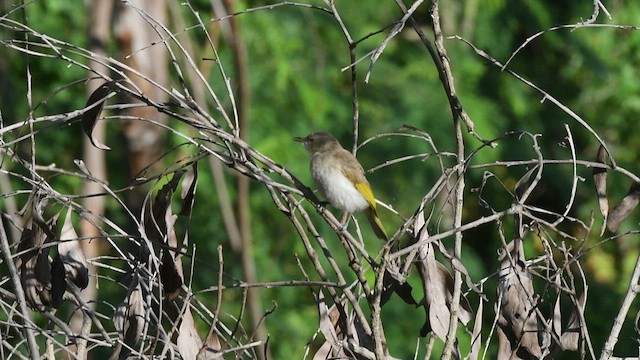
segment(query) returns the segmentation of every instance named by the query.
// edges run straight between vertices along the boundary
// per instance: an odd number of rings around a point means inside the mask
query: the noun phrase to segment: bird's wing
[[[361,165],[353,155],[345,149],[339,153],[339,162],[342,172],[349,181],[354,184],[355,188],[361,193],[374,210],[376,207],[375,198],[371,188],[364,174],[364,170]]]
[[[365,180],[365,182],[359,182],[354,183],[355,186],[358,191],[362,194],[373,209],[377,208],[376,207],[375,199],[369,183]]]

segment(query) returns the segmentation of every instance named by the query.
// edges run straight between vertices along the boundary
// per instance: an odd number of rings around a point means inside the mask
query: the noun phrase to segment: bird
[[[331,133],[324,131],[316,131],[304,137],[294,137],[295,141],[302,143],[311,156],[310,168],[312,177],[321,195],[325,197],[328,202],[335,207],[351,214],[357,211],[364,211],[367,218],[376,236],[382,240],[387,241],[388,237],[376,211],[376,201],[370,185],[365,176],[364,169],[354,155],[342,147],[338,141]]]

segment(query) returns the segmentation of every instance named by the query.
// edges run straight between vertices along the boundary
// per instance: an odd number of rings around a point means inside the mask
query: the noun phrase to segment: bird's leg
[[[351,214],[347,212],[344,212],[340,221],[340,227],[338,228],[339,232],[344,234],[345,232],[346,234],[348,226],[351,218]]]

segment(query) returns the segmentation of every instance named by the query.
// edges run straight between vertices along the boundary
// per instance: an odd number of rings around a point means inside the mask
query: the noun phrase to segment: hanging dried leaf
[[[179,330],[178,329],[177,347],[183,360],[196,360],[199,352],[202,347],[202,341],[197,332],[192,314],[188,306],[187,305],[185,313],[181,316],[181,320]]]
[[[328,308],[325,302],[324,294],[320,291],[317,299],[319,314],[319,328],[325,339],[325,341],[314,355],[312,360],[341,359],[365,359],[365,357],[347,350],[344,343],[347,339],[346,332],[347,326],[352,337],[347,340],[352,341],[363,349],[370,349],[372,341],[365,331],[362,325],[352,317],[348,317],[344,312],[344,307],[335,304]]]
[[[640,183],[634,183],[630,188],[629,192],[622,200],[609,214],[607,222],[607,227],[611,232],[616,232],[621,223],[624,221],[637,206],[640,201]]]
[[[98,87],[90,96],[84,108],[90,108],[85,111],[82,117],[81,124],[82,129],[89,138],[92,144],[97,148],[103,150],[110,150],[110,148],[99,141],[93,133],[95,125],[107,99],[113,94],[116,88],[115,86],[115,82],[110,81]]]
[[[478,360],[481,348],[482,339],[481,335],[482,329],[482,324],[483,308],[484,300],[480,299],[474,322],[474,326],[472,334],[471,342],[471,347],[468,358],[470,360]]]
[[[603,216],[603,223],[600,236],[602,236],[606,227],[609,208],[606,187],[607,189],[607,173],[606,169],[602,168],[594,168],[592,174],[594,181],[596,192],[598,199],[598,203],[600,211]],[[596,161],[604,164],[605,162],[606,150],[602,144],[599,148]]]
[[[521,199],[523,194],[525,193],[528,188],[527,186],[531,177],[532,174],[537,171],[538,167],[537,165],[536,165],[524,174],[521,179],[519,179],[515,186],[515,191],[516,199],[521,200],[527,200],[525,199]]]
[[[171,210],[171,203],[172,197],[182,176],[187,171],[183,170],[175,171],[173,178],[159,190],[153,202],[151,213],[151,219],[146,223],[145,228],[149,237],[154,239],[159,242],[163,243],[167,246],[162,251],[160,273],[161,280],[166,298],[171,301],[175,300],[178,296],[183,283],[182,276],[182,267],[180,257],[176,252],[178,245],[174,226],[178,215],[174,215]]]
[[[318,295],[319,329],[324,337],[325,338],[325,342],[314,356],[314,359],[325,359],[333,357],[339,358],[341,356],[345,356],[344,350],[339,344],[343,336],[340,326],[340,323],[345,324],[346,320],[341,315],[339,310],[335,304],[330,308],[327,306],[323,292],[319,291]]]
[[[80,245],[77,234],[73,226],[71,216],[71,208],[69,208],[63,226],[60,237],[60,242],[58,245],[58,253],[62,262],[63,263],[67,278],[80,288],[83,289],[87,287],[89,279],[88,266],[85,255]]]
[[[170,209],[166,210],[165,222],[167,225],[167,244],[170,249],[163,249],[162,262],[160,270],[161,279],[167,300],[173,301],[179,296],[181,287],[183,283],[182,276],[182,269],[181,256],[174,249],[178,248],[178,244],[175,229],[175,223],[177,219],[177,215],[172,214]]]
[[[433,245],[430,243],[420,248],[420,258],[415,262],[424,287],[424,297],[420,302],[425,308],[428,316],[420,332],[420,336],[426,336],[429,331],[433,331],[435,335],[442,340],[446,339],[448,332],[450,317],[450,311],[449,306],[453,296],[453,279],[447,268],[436,260]],[[466,325],[471,320],[473,313],[466,297],[461,296],[458,317],[459,321]]]
[[[194,162],[191,168],[186,173],[182,183],[182,187],[181,196],[182,202],[181,215],[185,216],[190,217],[194,202],[194,198],[196,190],[198,177],[197,162]]]
[[[574,351],[578,350],[581,339],[583,339],[584,329],[583,330],[584,324],[582,324],[580,319],[584,317],[584,308],[587,297],[587,289],[585,288],[583,293],[581,293],[578,299],[578,307],[574,309],[566,328],[560,339],[562,348],[566,350]]]
[[[38,214],[39,221],[35,221],[38,209],[34,209],[34,221],[39,224],[33,229],[25,229],[21,237],[21,241],[18,248],[19,252],[25,251],[21,257],[19,272],[22,285],[24,289],[26,299],[30,307],[39,311],[44,311],[46,307],[52,305],[51,294],[51,268],[48,256],[50,247],[42,247],[48,242],[54,239],[45,234],[44,227],[48,228],[47,232],[51,233],[50,223],[55,222],[55,218],[46,223],[41,217],[42,215]]]
[[[176,267],[175,261],[168,250],[164,249],[162,257],[160,271],[160,276],[164,291],[165,291],[165,296],[169,301],[173,301],[178,298],[183,281],[181,276]]]
[[[126,359],[131,353],[131,349],[134,348],[142,333],[145,320],[145,313],[142,290],[137,277],[134,275],[125,299],[117,307],[113,318],[114,326],[119,333],[124,345],[120,348],[119,359]]]
[[[552,328],[554,335],[559,337],[561,334],[561,322],[562,316],[560,303],[561,293],[557,293],[556,300],[554,307],[553,315]],[[561,280],[560,273],[556,273],[554,277],[554,281],[557,288],[561,288]]]
[[[59,254],[54,257],[51,266],[51,306],[58,309],[62,302],[67,287],[65,278],[66,278],[64,266]]]
[[[548,340],[543,339],[549,335],[544,332],[543,326],[539,323],[536,315],[533,283],[524,262],[524,256],[521,247],[522,241],[518,242],[520,247],[513,245],[517,242],[512,241],[501,257],[501,267],[499,273],[499,286],[498,291],[501,298],[498,322],[500,329],[498,359],[521,359],[540,358],[542,354],[541,344],[549,344]]]
[[[21,269],[22,265],[33,256],[32,251],[33,253],[34,240],[33,238],[35,234],[31,229],[31,222],[29,222],[25,227],[22,232],[21,237],[18,244],[17,252],[19,255],[15,257],[15,265],[17,269]]]
[[[167,217],[166,213],[171,211],[171,200],[180,179],[185,172],[185,170],[180,170],[175,172],[171,180],[160,189],[154,199],[150,215],[151,215],[151,219],[145,225],[145,230],[148,236],[160,242],[166,242],[165,237],[169,232],[169,228],[166,221]]]
[[[380,302],[382,307],[390,299],[392,294],[395,292],[406,304],[417,305],[416,301],[411,294],[412,288],[410,284],[406,282],[406,280],[404,276],[400,274],[399,266],[394,263],[390,263],[383,276],[383,289]]]
[[[222,347],[218,334],[215,329],[216,323],[215,318],[211,325],[212,326],[206,339],[203,345],[198,354],[198,359],[205,360],[214,360],[223,359],[222,354],[220,354]]]

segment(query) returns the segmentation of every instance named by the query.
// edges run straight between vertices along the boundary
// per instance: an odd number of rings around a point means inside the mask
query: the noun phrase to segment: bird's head
[[[294,140],[303,144],[305,147],[312,155],[321,152],[329,150],[336,148],[341,148],[341,146],[335,137],[331,134],[327,132],[323,131],[318,131],[310,134],[305,137],[295,137]]]

